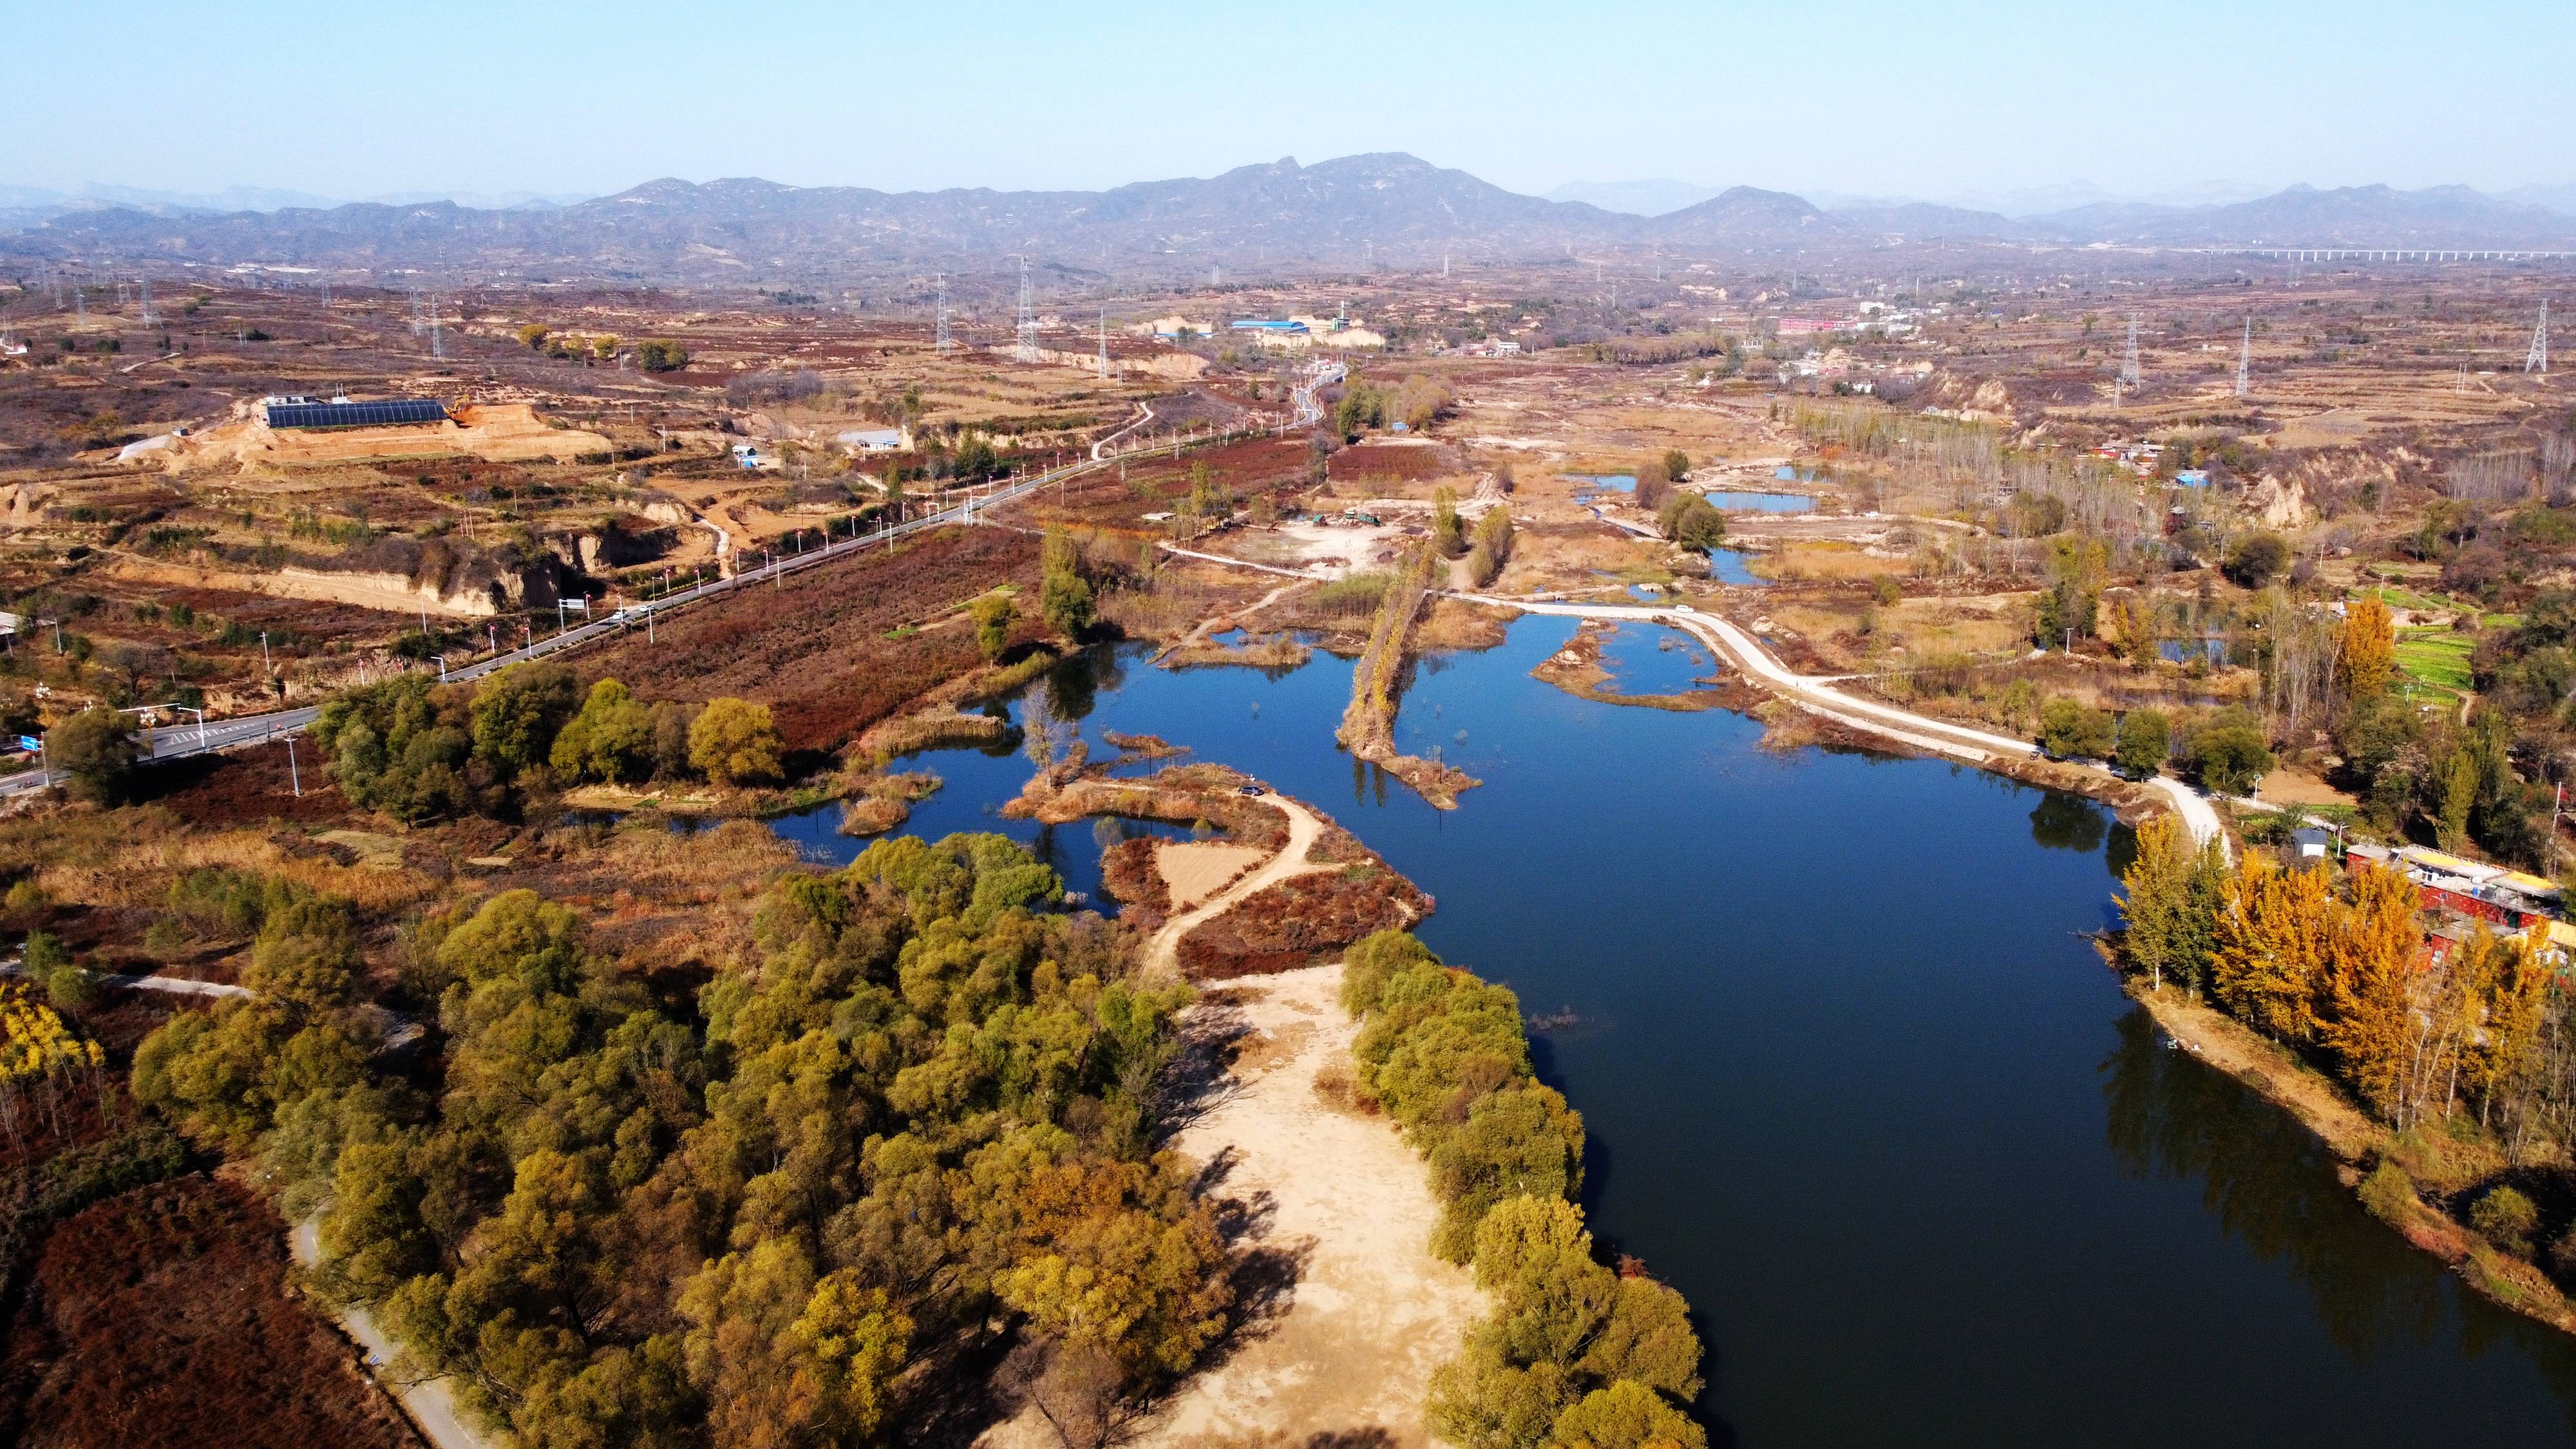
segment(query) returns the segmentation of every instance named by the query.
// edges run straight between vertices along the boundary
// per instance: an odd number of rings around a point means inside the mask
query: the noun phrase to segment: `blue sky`
[[[1092,188],[1271,160],[1401,149],[1533,193],[1566,181],[1674,176],[1704,184],[1936,196],[2084,179],[2136,193],[2205,181],[2513,185],[2576,181],[2576,117],[2566,67],[2576,48],[2576,5],[2564,0],[2487,0],[2463,5],[2347,3],[1846,3],[1282,5],[906,3],[550,4],[66,3],[0,0],[0,30],[12,55],[0,181],[65,188],[91,181],[189,191],[250,184],[347,196],[416,190],[608,192],[654,177],[760,176],[798,184]]]

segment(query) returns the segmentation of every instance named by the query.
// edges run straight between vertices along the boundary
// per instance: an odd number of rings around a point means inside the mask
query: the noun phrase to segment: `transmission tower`
[[[2541,305],[2539,317],[2526,359],[2525,370],[2546,376],[2548,371],[2548,326],[2547,315],[2548,299],[2544,298]]]
[[[1107,381],[1111,376],[1109,353],[1106,342],[1106,315],[1104,306],[1099,315],[1097,374],[1100,380]]]
[[[952,348],[948,302],[948,294],[943,272],[936,274],[936,312],[935,351],[944,354]]]
[[[1039,361],[1036,324],[1033,307],[1033,294],[1026,256],[1020,259],[1021,273],[1016,331],[1015,361],[1024,364],[1034,364]]]
[[[433,358],[444,359],[443,338],[440,322],[441,305],[439,295],[433,290],[429,303],[429,332]]]
[[[2128,388],[2134,390],[2142,383],[2142,372],[2138,346],[2139,314],[2131,313],[2129,317],[2126,346],[2119,377],[2120,382]]]
[[[147,327],[158,325],[159,319],[153,304],[148,274],[140,279],[140,323]]]
[[[2250,388],[2250,334],[2251,320],[2249,315],[2245,322],[2235,387],[2236,396],[2243,397],[2248,395]]]

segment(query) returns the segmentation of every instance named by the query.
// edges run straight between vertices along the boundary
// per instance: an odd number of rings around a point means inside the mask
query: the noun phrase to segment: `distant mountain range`
[[[160,213],[274,211],[290,208],[329,209],[360,200],[399,205],[448,199],[468,208],[497,209],[564,206],[589,198],[589,193],[421,191],[385,193],[363,198],[336,198],[300,191],[235,185],[218,192],[192,193],[92,183],[70,192],[35,187],[0,184],[0,209],[19,211],[46,209],[58,211],[102,205],[121,205]]]
[[[2035,216],[1910,200],[1845,199],[1831,211],[1793,194],[1738,186],[1650,216],[1611,208],[1676,200],[1695,188],[1661,180],[1555,199],[1525,196],[1397,152],[1301,165],[1291,158],[1201,178],[1136,183],[1103,192],[1003,192],[981,189],[902,193],[736,179],[697,184],[669,178],[570,205],[467,206],[448,199],[204,210],[95,195],[76,204],[36,202],[25,191],[0,193],[0,253],[105,265],[140,259],[635,280],[773,283],[993,265],[1020,254],[1048,267],[1090,274],[1381,264],[1431,267],[1442,257],[1530,260],[1625,248],[1725,256],[1868,250],[1898,244],[2391,246],[2576,249],[2576,216],[2544,206],[2572,188],[2530,188],[2526,199],[2488,196],[2467,188],[2295,187],[2259,198],[2189,205],[2099,199]]]

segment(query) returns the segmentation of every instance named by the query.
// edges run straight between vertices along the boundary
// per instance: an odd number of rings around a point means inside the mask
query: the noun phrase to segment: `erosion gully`
[[[1425,660],[1401,708],[1399,747],[1442,756],[1486,782],[1443,813],[1333,746],[1351,665],[1322,654],[1295,670],[1154,670],[1132,649],[1091,650],[1032,687],[1107,758],[1102,730],[1152,734],[1247,771],[1332,813],[1439,900],[1421,933],[1439,952],[1519,991],[1545,1078],[1568,1095],[1591,1129],[1584,1202],[1598,1233],[1688,1295],[1711,1350],[1703,1409],[1719,1442],[1755,1446],[2350,1445],[2354,1443],[2576,1442],[2576,1344],[2487,1304],[2363,1213],[2321,1149],[2269,1104],[2163,1042],[2078,934],[2104,925],[2130,837],[2100,806],[1937,761],[1811,748],[1765,751],[1759,723],[1728,712],[1677,713],[1581,701],[1528,677],[1576,623],[1529,616],[1496,649]],[[1096,900],[1100,847],[1132,824],[1047,829],[998,815],[1031,769],[1014,751],[939,750],[912,760],[946,779],[904,831],[1000,830],[1030,844]],[[1623,625],[1604,659],[1628,693],[1670,692],[1711,667],[1693,640]],[[819,861],[855,855],[830,807],[778,826]]]

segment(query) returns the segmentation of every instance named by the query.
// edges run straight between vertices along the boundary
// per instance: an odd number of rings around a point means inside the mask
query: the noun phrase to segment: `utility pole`
[[[2250,388],[2250,336],[2251,320],[2250,316],[2245,320],[2242,346],[2235,386],[2235,395],[2241,398],[2248,395]]]
[[[300,770],[297,763],[294,750],[294,735],[290,734],[285,737],[286,748],[289,755],[291,787],[296,798],[301,798],[300,779]]]

